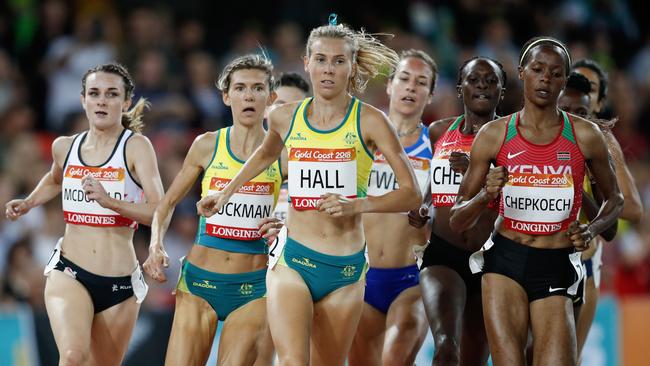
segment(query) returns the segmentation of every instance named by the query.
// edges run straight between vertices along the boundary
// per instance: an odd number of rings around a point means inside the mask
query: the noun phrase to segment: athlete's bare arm
[[[431,190],[431,176],[430,173],[426,185],[426,189],[423,195],[423,203],[419,209],[409,211],[408,215],[409,219],[409,224],[417,228],[421,228],[427,223],[430,218],[429,213],[429,207],[432,201]],[[431,147],[431,151],[435,153],[435,145],[438,139],[442,136],[449,126],[450,123],[454,121],[455,117],[451,117],[449,118],[442,119],[432,122],[428,127],[428,131]]]
[[[610,163],[607,146],[604,136],[595,124],[580,118],[574,118],[574,125],[577,141],[596,183],[604,197],[604,201],[597,216],[587,225],[574,223],[569,228],[567,234],[576,248],[586,248],[591,240],[615,223],[623,208],[623,197],[619,189],[614,172]]]
[[[611,155],[614,163],[616,176],[619,187],[624,198],[623,211],[619,217],[635,223],[639,223],[643,216],[644,211],[639,192],[634,179],[625,161],[624,155],[620,145],[611,132],[603,133],[610,150]]]
[[[135,134],[128,141],[126,145],[126,157],[127,163],[133,163],[130,168],[135,180],[142,186],[145,196],[147,202],[135,203],[117,199],[110,197],[99,182],[93,178],[87,177],[82,180],[83,188],[86,194],[87,198],[95,200],[98,204],[105,208],[112,210],[125,217],[132,219],[141,224],[147,225],[151,225],[154,211],[164,192],[158,169],[157,161],[153,147],[148,138],[139,134]]]
[[[72,144],[74,137],[63,136],[56,139],[52,144],[52,151],[53,161],[50,169],[41,179],[38,184],[26,199],[15,199],[6,203],[6,217],[13,221],[25,214],[32,208],[44,204],[60,194],[62,187],[63,166],[68,152]]]
[[[160,282],[166,282],[166,277],[162,268],[168,266],[169,259],[164,248],[163,241],[164,236],[168,228],[175,206],[185,197],[207,165],[214,151],[216,139],[216,132],[208,132],[197,137],[192,144],[186,156],[181,169],[174,179],[169,189],[159,203],[154,213],[151,229],[151,237],[149,249],[149,256],[143,265],[145,272],[149,274],[152,278]]]
[[[398,189],[377,197],[368,197],[360,201],[360,208],[358,212],[405,212],[419,207],[422,202],[422,196],[413,170],[409,160],[398,138],[395,130],[385,114],[371,106],[364,103],[361,112],[361,127],[363,136],[366,141],[366,145],[374,147],[380,150],[393,170],[399,185]]]
[[[473,226],[489,203],[496,198],[507,181],[508,174],[504,166],[490,169],[490,163],[495,160],[501,146],[505,132],[507,118],[501,118],[486,124],[479,130],[473,143],[470,154],[471,158],[468,169],[462,179],[455,205],[451,208],[450,223],[451,229],[458,232],[465,231]]]
[[[211,195],[206,196],[197,203],[197,210],[199,214],[208,217],[214,215],[221,207],[227,203],[230,198],[241,186],[255,177],[280,157],[284,148],[284,138],[287,133],[294,112],[300,102],[282,104],[270,112],[268,116],[268,124],[269,128],[262,143],[248,159],[240,171],[233,179],[223,190]]]

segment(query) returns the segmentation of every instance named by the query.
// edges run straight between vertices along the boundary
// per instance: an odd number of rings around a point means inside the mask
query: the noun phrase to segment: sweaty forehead
[[[86,79],[86,89],[92,88],[103,89],[116,88],[121,89],[124,87],[122,77],[116,74],[103,72],[94,72],[96,73],[89,74]]]
[[[419,74],[428,76],[430,77],[433,73],[429,65],[425,61],[418,57],[407,57],[399,61],[397,72],[406,72]]]
[[[267,74],[265,71],[257,69],[240,69],[233,72],[231,76],[231,84],[236,84],[238,83],[247,84],[266,83],[268,78]]]
[[[318,53],[323,54],[327,56],[346,55],[348,56],[352,54],[353,49],[351,44],[345,39],[341,38],[320,37],[313,40],[311,47],[311,53],[314,54]]]
[[[489,60],[480,58],[481,59],[476,59],[469,62],[465,66],[462,71],[464,76],[472,72],[489,73],[493,73],[498,75],[498,66],[493,62]]]
[[[528,53],[528,63],[535,61],[544,63],[548,64],[552,66],[564,66],[568,64],[568,59],[563,49],[556,45],[546,44],[541,44],[532,48]]]

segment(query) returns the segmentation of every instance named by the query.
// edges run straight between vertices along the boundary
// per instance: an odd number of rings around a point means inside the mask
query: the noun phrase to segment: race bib
[[[222,238],[240,240],[256,240],[262,238],[258,231],[258,227],[260,222],[263,218],[270,217],[274,202],[274,182],[248,182],[240,188],[220,210],[213,216],[206,218],[206,232],[208,235]],[[228,179],[213,177],[210,183],[208,194],[212,194],[222,190],[231,180]]]
[[[292,205],[297,210],[315,210],[321,195],[327,193],[339,194],[348,198],[356,198],[357,182],[356,150],[352,148],[338,149],[316,148],[291,148],[289,155],[288,168],[289,172],[288,187]]]
[[[573,176],[569,173],[561,174],[542,174],[510,172],[509,180],[502,190],[503,214],[507,228],[513,230],[529,234],[550,234],[562,230],[563,223],[570,215],[573,206],[574,192]]]
[[[94,200],[88,198],[83,190],[82,179],[88,175],[99,182],[110,197],[119,200],[134,202],[136,197],[128,197],[125,193],[125,168],[98,167],[92,167],[72,165],[68,165],[64,173],[64,180],[62,186],[62,191],[64,218],[66,222],[73,224],[79,224],[93,226],[132,226],[136,225],[135,221],[124,217],[109,209],[103,207]]]
[[[375,158],[369,178],[368,191],[368,196],[379,196],[395,190],[399,188],[399,186],[392,169],[381,154],[376,154]],[[422,193],[426,191],[426,186],[429,174],[430,163],[428,159],[409,156],[409,160],[414,170],[418,185]]]

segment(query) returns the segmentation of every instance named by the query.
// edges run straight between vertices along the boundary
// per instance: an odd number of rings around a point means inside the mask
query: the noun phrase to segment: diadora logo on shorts
[[[355,143],[356,139],[356,134],[352,132],[348,132],[345,136],[344,139],[345,143],[349,145],[353,145]]]
[[[202,280],[202,282],[198,282],[194,281],[192,282],[192,286],[205,288],[212,289],[216,290],[218,288],[214,285],[210,284],[208,280]]]
[[[347,265],[342,269],[341,274],[345,277],[351,277],[355,275],[356,271],[356,266],[351,265]]]
[[[306,137],[302,136],[301,132],[298,132],[294,135],[289,137],[289,140],[294,141],[306,141],[307,139]]]
[[[223,170],[228,169],[228,167],[222,162],[220,161],[216,164],[214,164],[210,167],[214,169]]]
[[[253,294],[254,287],[253,285],[248,283],[245,283],[241,285],[239,291],[241,295],[245,296],[249,296]]]
[[[308,267],[313,268],[317,268],[317,266],[315,264],[311,263],[309,258],[307,258],[303,257],[302,259],[294,258],[292,258],[292,262]]]

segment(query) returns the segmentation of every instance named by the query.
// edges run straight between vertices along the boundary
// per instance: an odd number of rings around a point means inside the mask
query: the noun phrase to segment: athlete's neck
[[[389,119],[397,131],[399,136],[404,136],[412,134],[417,130],[421,120],[421,116],[407,116],[393,111],[389,111]]]
[[[242,160],[246,160],[261,144],[265,135],[265,131],[261,123],[251,126],[245,126],[241,124],[234,124],[230,130],[230,143],[231,149],[236,156]]]
[[[540,108],[529,103],[525,102],[524,108],[519,112],[519,123],[525,126],[540,130],[554,126],[560,123],[561,113],[554,104],[544,108]]]
[[[466,107],[465,106],[464,111],[463,123],[461,127],[461,133],[465,135],[472,135],[477,133],[480,128],[486,123],[497,118],[495,112],[488,114],[484,115],[480,115],[473,112]]]
[[[332,99],[326,99],[319,96],[315,95],[313,100],[310,104],[310,110],[308,113],[310,123],[324,130],[336,127],[341,121],[345,115],[353,97],[347,93],[342,93],[342,94]]]
[[[105,129],[99,129],[91,124],[83,145],[97,147],[108,146],[108,145],[112,146],[115,144],[115,140],[119,137],[122,132],[124,128],[121,124],[116,124],[112,126]]]

